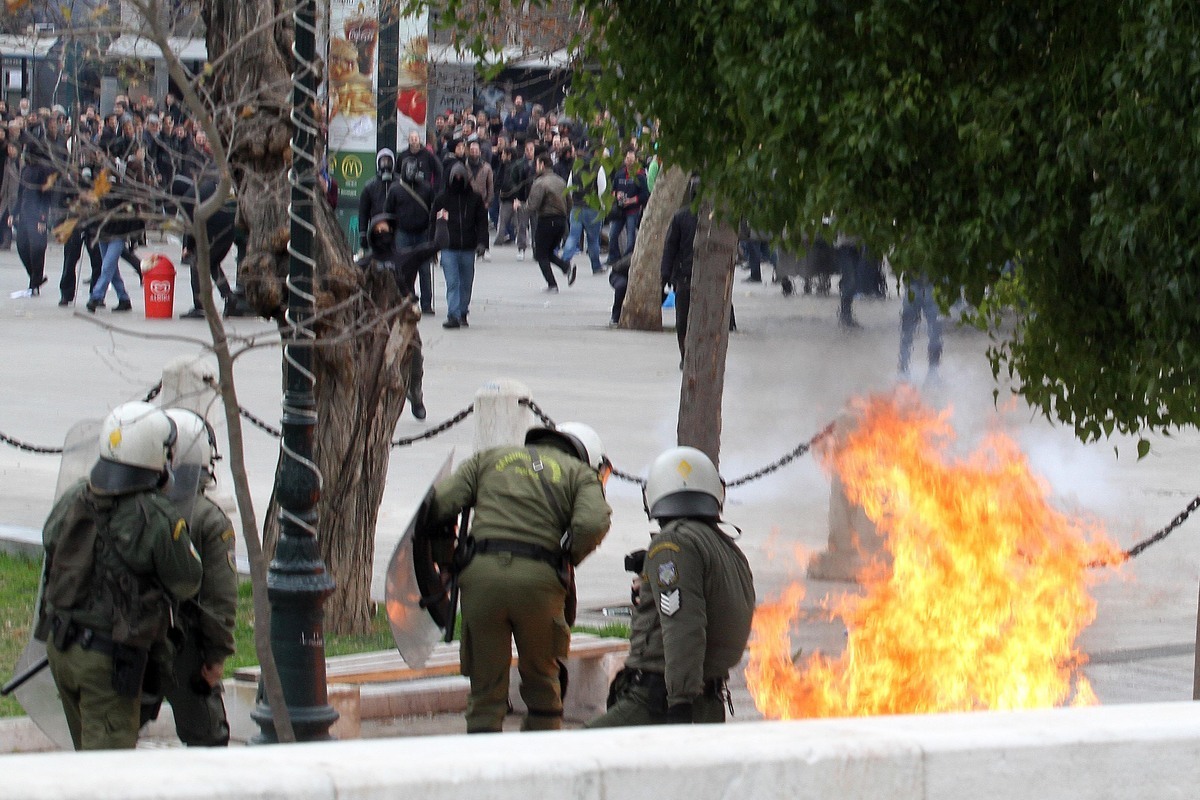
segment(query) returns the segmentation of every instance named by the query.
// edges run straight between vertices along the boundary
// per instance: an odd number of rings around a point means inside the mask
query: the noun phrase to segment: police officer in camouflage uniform
[[[222,696],[222,681],[225,660],[234,653],[234,631],[238,585],[235,558],[235,534],[230,519],[203,492],[215,479],[213,464],[216,459],[214,437],[207,423],[193,411],[173,408],[166,410],[179,431],[173,463],[177,477],[185,470],[199,470],[198,480],[179,480],[180,486],[198,487],[190,528],[191,538],[203,561],[203,576],[198,595],[180,606],[179,620],[183,635],[176,649],[174,665],[174,682],[163,687],[165,698],[172,706],[177,734],[183,743],[190,746],[227,746],[230,732]]]
[[[661,454],[652,466],[643,492],[648,515],[659,522],[661,531],[653,536],[649,550],[634,554],[635,570],[640,573],[640,587],[636,588],[630,652],[625,666],[611,685],[608,711],[586,727],[606,727],[670,723],[723,723],[729,698],[726,682],[730,669],[739,663],[749,637],[755,598],[751,569],[739,546],[718,527],[725,489],[711,460],[698,449],[678,446]]]
[[[141,690],[148,671],[155,669],[155,657],[163,649],[174,604],[195,594],[201,582],[202,563],[189,538],[187,523],[159,490],[169,480],[169,454],[176,437],[175,425],[163,411],[141,401],[118,406],[104,422],[99,439],[100,457],[87,480],[72,486],[56,503],[43,530],[45,553],[44,582],[35,636],[46,643],[49,666],[59,692],[74,746],[77,750],[133,748],[137,742]]]
[[[604,495],[604,483],[611,470],[600,440],[592,429],[580,423],[565,423],[557,428],[535,428],[526,435],[526,447],[508,446],[478,452],[435,488],[433,516],[442,521],[452,520],[465,506],[474,506],[473,555],[460,573],[462,627],[460,649],[461,672],[471,679],[466,719],[469,733],[500,732],[507,711],[512,641],[516,643],[522,695],[528,710],[521,730],[557,730],[562,726],[562,662],[569,654],[568,573],[599,545],[609,528],[611,512]]]

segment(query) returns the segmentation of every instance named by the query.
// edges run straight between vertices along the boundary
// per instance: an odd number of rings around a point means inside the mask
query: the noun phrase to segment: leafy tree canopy
[[[1015,374],[1022,395],[1050,418],[1072,425],[1082,439],[1195,424],[1199,415],[1196,377],[1200,372],[1200,223],[1200,15],[1193,4],[1176,0],[999,3],[988,0],[579,0],[594,29],[578,43],[591,70],[584,97],[622,114],[634,111],[661,122],[660,151],[668,161],[701,170],[705,182],[758,229],[816,234],[822,217],[834,212],[838,229],[861,234],[875,252],[888,252],[896,269],[925,273],[978,304],[1001,278],[1005,262],[1017,263],[1025,304],[1013,334],[992,348],[993,371]]]

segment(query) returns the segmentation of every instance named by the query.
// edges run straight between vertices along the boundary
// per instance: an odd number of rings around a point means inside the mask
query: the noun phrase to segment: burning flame
[[[948,451],[955,438],[946,413],[938,415],[922,405],[914,391],[856,401],[858,426],[827,442],[820,457],[841,479],[850,503],[860,505],[884,538],[887,554],[859,576],[865,593],[830,603],[830,613],[844,622],[848,633],[844,652],[837,659],[816,653],[794,664],[789,633],[804,595],[803,586],[792,584],[778,601],[761,606],[755,614],[746,679],[757,707],[764,716],[778,719],[1044,707],[1095,704],[1097,699],[1080,671],[1088,658],[1074,647],[1077,636],[1095,617],[1095,603],[1086,590],[1093,580],[1088,563],[1119,564],[1125,557],[1097,525],[1071,518],[1051,507],[1046,484],[1032,473],[1026,460],[1011,439],[993,433],[971,457],[956,460]]]

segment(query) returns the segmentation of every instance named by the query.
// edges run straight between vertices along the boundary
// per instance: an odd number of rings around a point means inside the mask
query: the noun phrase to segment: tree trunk
[[[659,175],[641,222],[630,269],[628,290],[622,307],[619,326],[625,330],[662,331],[662,299],[661,264],[665,235],[672,217],[682,203],[687,185],[687,175],[679,166],[672,166]]]
[[[735,259],[738,237],[735,229],[715,217],[712,204],[706,201],[700,209],[695,240],[691,292],[691,304],[686,339],[677,434],[678,444],[694,447],[704,452],[718,465],[722,422],[722,401]]]
[[[318,509],[320,553],[337,587],[325,606],[326,633],[363,633],[370,629],[373,610],[369,595],[377,514],[386,476],[390,436],[404,406],[406,377],[404,368],[415,340],[415,314],[406,309],[400,315],[380,316],[400,302],[393,282],[369,277],[353,264],[350,250],[329,206],[320,195],[314,199],[316,316],[318,342],[314,356],[318,419],[314,454],[324,480]],[[259,314],[282,322],[286,299],[290,148],[291,18],[285,1],[247,2],[240,0],[205,0],[203,8],[211,72],[203,81],[217,108],[230,109],[216,121],[229,143],[230,161],[238,190],[239,220],[248,230],[247,254],[239,267],[238,280],[249,302]],[[278,538],[278,516],[270,512],[263,525],[265,548],[270,555]]]

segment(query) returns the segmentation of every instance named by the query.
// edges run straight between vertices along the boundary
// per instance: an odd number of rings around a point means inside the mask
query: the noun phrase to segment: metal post
[[[314,269],[317,126],[312,114],[317,105],[315,0],[297,0],[294,13],[295,40],[291,122],[293,126],[291,183],[288,295],[288,333],[283,366],[285,383],[282,420],[282,460],[275,490],[279,501],[280,537],[268,574],[268,592],[272,609],[271,640],[289,717],[298,742],[330,739],[329,728],[339,716],[327,702],[322,606],[334,586],[317,549],[318,509],[322,478],[312,455],[316,420],[312,342],[316,336],[310,325],[314,312]],[[252,717],[262,730],[255,742],[268,743],[277,741],[272,712],[260,687],[258,703]]]
[[[377,70],[378,80],[377,103],[377,151],[386,148],[394,151],[401,146],[397,139],[397,99],[399,75],[399,9],[395,3],[381,3],[378,15],[379,28],[377,54],[378,63]]]

